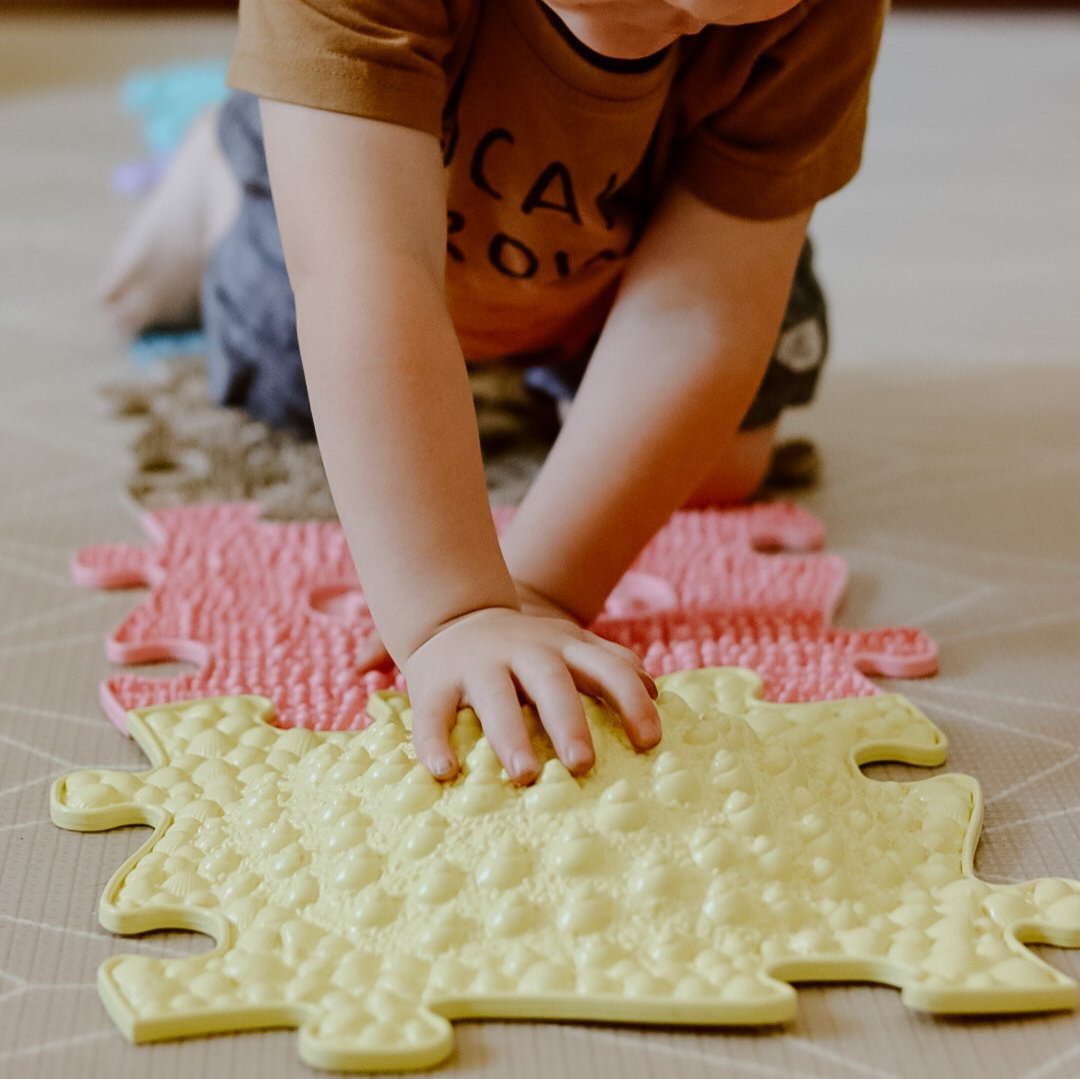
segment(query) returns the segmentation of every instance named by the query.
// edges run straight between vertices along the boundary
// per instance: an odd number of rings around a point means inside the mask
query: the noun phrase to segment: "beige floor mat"
[[[1078,127],[1080,28],[1075,18],[991,19],[900,17],[891,24],[877,81],[864,171],[858,182],[814,215],[819,258],[831,296],[835,350],[822,396],[799,425],[821,447],[825,478],[803,503],[826,522],[830,550],[846,558],[853,575],[841,622],[852,627],[914,623],[931,633],[941,646],[941,672],[934,680],[893,683],[948,734],[950,768],[981,780],[989,809],[976,871],[992,882],[1080,873],[1080,309],[1080,247]],[[116,78],[135,61],[223,54],[231,25],[220,19],[34,18],[0,15],[0,752],[0,1074],[37,1079],[300,1075],[293,1032],[267,1032],[134,1048],[123,1042],[101,1006],[94,983],[97,965],[118,951],[182,956],[206,950],[207,940],[180,932],[117,940],[97,924],[97,902],[111,874],[146,837],[138,828],[85,836],[61,831],[48,820],[48,789],[54,777],[77,768],[145,768],[142,751],[119,736],[98,707],[98,682],[109,674],[103,640],[138,601],[129,593],[87,593],[71,586],[67,563],[74,548],[102,542],[142,542],[127,484],[135,429],[101,408],[100,385],[131,377],[130,363],[105,334],[92,303],[93,278],[129,207],[107,194],[113,163],[136,152],[136,132],[116,108]],[[648,1031],[597,1025],[468,1022],[457,1027],[457,1051],[442,1075],[522,1079],[559,1076],[702,1079],[934,1079],[965,1075],[1000,1079],[1073,1079],[1080,1074],[1080,1014],[968,1022],[933,1020],[908,1012],[892,990],[854,985],[800,988],[798,1019],[772,1032]],[[1055,968],[1080,979],[1080,953],[1039,948]],[[911,778],[920,770],[874,766],[872,775]]]

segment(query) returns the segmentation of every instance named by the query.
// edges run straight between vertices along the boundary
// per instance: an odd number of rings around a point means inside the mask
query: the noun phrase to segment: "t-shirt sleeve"
[[[764,24],[758,38],[745,37],[737,55],[724,56],[724,41],[712,61],[740,72],[738,89],[721,89],[724,98],[714,110],[696,118],[682,143],[675,168],[678,179],[702,200],[737,216],[755,219],[777,218],[805,210],[846,184],[857,172],[861,159],[871,78],[888,0],[808,0],[770,27]],[[709,99],[702,92],[696,102]],[[694,115],[693,105],[683,115]]]
[[[453,44],[453,17],[450,0],[240,0],[238,34],[227,77],[229,86],[267,98],[386,121],[439,135],[446,90],[445,63]]]

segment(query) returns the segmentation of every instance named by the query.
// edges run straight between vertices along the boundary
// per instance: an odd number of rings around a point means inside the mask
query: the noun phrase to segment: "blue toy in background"
[[[193,355],[204,356],[206,352],[206,338],[201,330],[175,332],[165,331],[150,331],[143,334],[129,346],[129,354],[133,361],[140,365],[152,363],[182,355]]]
[[[170,64],[159,68],[133,71],[124,81],[120,96],[123,109],[139,118],[141,135],[148,157],[119,165],[113,175],[113,190],[128,196],[144,195],[156,185],[190,124],[205,109],[221,102],[226,97],[225,75],[228,61],[214,60]],[[151,331],[134,341],[129,350],[132,359],[140,365],[183,355],[205,355],[205,336],[199,331],[172,332]]]
[[[206,108],[223,101],[227,93],[225,82],[227,60],[178,63],[147,70],[136,70],[125,79],[121,92],[121,102],[124,110],[141,118],[141,134],[147,150],[154,156],[168,154],[175,150],[191,122]]]

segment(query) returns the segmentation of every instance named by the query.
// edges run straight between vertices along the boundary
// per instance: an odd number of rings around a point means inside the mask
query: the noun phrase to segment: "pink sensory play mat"
[[[146,513],[141,519],[151,545],[108,544],[81,549],[73,559],[73,575],[79,585],[104,589],[148,588],[147,594],[107,641],[106,657],[119,665],[185,660],[198,668],[165,680],[121,672],[103,682],[100,696],[107,714],[124,730],[126,710],[177,700],[250,693],[269,696],[289,725],[338,730],[364,727],[367,697],[374,691],[403,685],[398,671],[358,673],[353,658],[374,626],[363,600],[341,528],[334,522],[263,522],[254,503],[178,507]],[[923,632],[908,627],[853,631],[831,625],[848,578],[844,561],[819,552],[824,532],[816,518],[795,505],[775,503],[733,509],[678,512],[645,549],[614,591],[592,629],[637,651],[652,675],[719,664],[752,667],[762,676],[766,699],[789,702],[839,698],[876,693],[865,674],[912,678],[936,671],[937,647]],[[497,521],[504,524],[510,513],[498,512]]]

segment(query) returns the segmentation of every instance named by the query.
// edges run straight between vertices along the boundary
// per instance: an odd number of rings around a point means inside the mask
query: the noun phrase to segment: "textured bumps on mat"
[[[1008,885],[980,882],[972,871],[983,806],[975,779],[946,774],[911,783],[873,781],[858,766],[883,759],[938,766],[945,757],[945,737],[921,712],[897,695],[803,704],[763,703],[754,673],[727,669],[674,674],[660,679],[664,741],[652,753],[634,753],[613,714],[585,699],[598,762],[587,778],[571,777],[528,715],[543,771],[530,789],[510,784],[471,712],[461,712],[452,737],[464,769],[453,783],[440,786],[417,761],[408,736],[408,700],[394,693],[372,698],[373,724],[359,732],[282,730],[266,698],[228,697],[132,712],[129,729],[152,761],[149,772],[84,771],[56,780],[50,802],[55,823],[87,832],[144,822],[155,832],[112,878],[98,910],[104,927],[118,933],[185,927],[212,935],[215,949],[189,957],[114,956],[99,968],[98,989],[118,1027],[134,1042],[272,1026],[298,1027],[300,1056],[317,1067],[370,1070],[432,1066],[452,1053],[452,1019],[500,1017],[701,1025],[779,1023],[796,1014],[795,981],[868,981],[898,987],[909,1007],[937,1013],[1025,1012],[1076,1006],[1077,985],[1026,950],[1025,941],[1080,947],[1080,882],[1053,878]]]
[[[318,729],[353,729],[366,725],[365,706],[372,691],[402,686],[397,672],[357,672],[353,658],[373,625],[359,589],[343,533],[336,522],[264,522],[255,503],[186,506],[143,514],[149,547],[113,544],[82,549],[73,560],[74,579],[84,586],[113,589],[141,586],[150,590],[107,642],[107,659],[123,665],[185,660],[197,669],[163,680],[131,672],[115,674],[103,683],[100,695],[106,712],[122,729],[127,710],[175,700],[254,693],[272,698],[284,723]],[[846,564],[837,557],[812,552],[824,539],[818,520],[795,505],[775,503],[737,509],[678,512],[644,550],[613,593],[593,629],[638,651],[652,675],[716,665],[746,665],[762,674],[766,698],[784,701],[839,698],[876,692],[862,672],[908,678],[934,672],[937,654],[933,642],[919,630],[898,628],[856,631],[831,625],[846,582]],[[784,549],[809,553],[763,553],[763,549]]]

